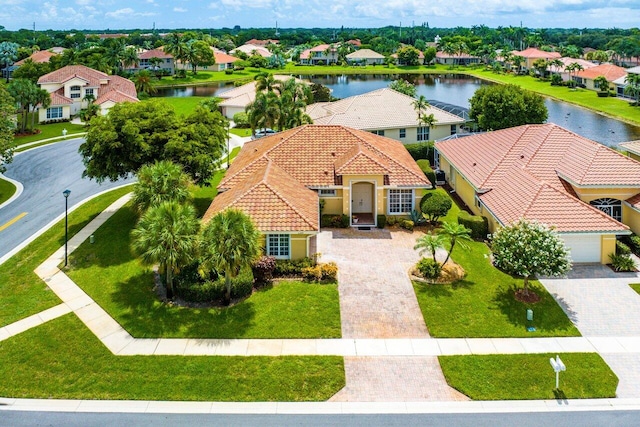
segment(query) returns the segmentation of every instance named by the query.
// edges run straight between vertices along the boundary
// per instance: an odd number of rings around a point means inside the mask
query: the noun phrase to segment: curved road
[[[11,203],[0,209],[0,259],[53,220],[64,215],[65,203],[62,192],[68,188],[71,192],[68,201],[70,209],[86,198],[108,189],[133,181],[133,178],[112,182],[107,181],[102,184],[82,177],[84,166],[78,149],[84,139],[78,138],[39,147],[16,154],[13,161],[7,168],[5,176],[22,183],[24,189],[21,195]]]

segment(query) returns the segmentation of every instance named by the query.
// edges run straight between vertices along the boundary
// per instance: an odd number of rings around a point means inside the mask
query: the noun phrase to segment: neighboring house
[[[229,208],[241,209],[250,216],[264,237],[263,243],[266,254],[285,259],[298,259],[316,253],[316,236],[320,229],[320,203],[323,199],[322,214],[350,215],[352,227],[377,225],[377,215],[394,215],[405,216],[419,204],[425,189],[431,188],[431,184],[404,147],[399,142],[369,133],[341,126],[305,125],[245,144],[218,186],[218,194],[202,219],[207,222],[217,213]]]
[[[573,79],[579,84],[585,85],[586,88],[592,90],[600,90],[594,86],[594,80],[600,76],[604,76],[610,83],[610,89],[614,89],[616,84],[612,83],[618,79],[626,77],[627,73],[627,69],[608,63],[604,63],[578,72],[573,75]]]
[[[547,67],[547,71],[552,74],[558,74],[562,77],[563,81],[567,81],[571,79],[574,72],[569,72],[566,68],[572,64],[576,63],[583,67],[584,70],[588,69],[598,66],[593,62],[578,58],[562,57],[558,59],[562,62],[562,66],[550,65]]]
[[[31,61],[35,63],[46,63],[50,62],[50,57],[57,55],[57,53],[47,50],[42,51],[37,51],[33,53],[28,57],[16,62],[10,66],[3,69],[2,72],[2,78],[12,78],[13,72],[14,72],[27,61]]]
[[[272,54],[266,47],[262,46],[255,45],[249,44],[245,44],[238,47],[228,52],[232,55],[237,52],[242,52],[251,57],[254,53],[264,57],[268,58],[272,56]]]
[[[138,56],[140,62],[139,63],[137,69],[148,69],[153,70],[154,66],[151,61],[154,57],[163,61],[157,65],[159,69],[164,70],[174,75],[175,63],[173,55],[167,53],[162,49],[153,49],[141,52]]]
[[[640,74],[640,65],[635,67],[626,69],[626,74],[616,79],[612,82],[615,87],[615,90],[618,97],[627,98],[625,99],[635,100],[635,96],[625,93],[624,90],[627,85],[627,76],[631,74]]]
[[[397,65],[403,66],[408,65],[398,59],[398,57],[397,52],[389,56],[395,59]],[[424,64],[425,60],[423,52],[419,50],[418,60],[418,64],[421,65],[426,65]],[[407,46],[403,44],[402,43],[401,47]]]
[[[527,125],[436,143],[436,163],[445,174],[447,182],[473,213],[487,218],[490,232],[494,232],[498,227],[508,225],[521,218],[539,221],[555,228],[570,250],[573,262],[610,263],[609,256],[616,251],[616,236],[630,234],[630,229],[640,234],[640,163],[601,144],[578,135],[554,124]]]
[[[446,65],[465,65],[476,64],[481,62],[481,58],[471,55],[467,53],[453,54],[449,54],[441,51],[437,51],[435,59],[436,63]]]
[[[300,64],[315,65],[322,63],[327,65],[338,62],[338,55],[337,51],[338,45],[334,44],[321,44],[310,49],[304,50],[300,55]]]
[[[215,63],[214,65],[210,66],[210,70],[215,71],[223,71],[229,69],[234,69],[234,62],[241,60],[236,57],[227,54],[219,49],[213,48],[214,51]]]
[[[100,114],[105,115],[112,106],[121,102],[138,102],[137,93],[133,82],[120,76],[109,75],[82,65],[70,65],[57,70],[40,77],[38,84],[41,88],[47,90],[51,95],[51,104],[49,108],[39,110],[39,121],[44,122],[69,119],[83,108],[87,108],[88,102],[87,97],[93,97],[93,103],[100,107]]]
[[[552,60],[561,58],[561,54],[557,52],[549,52],[540,50],[536,48],[531,47],[521,51],[511,51],[512,55],[524,57],[525,61],[522,66],[527,69],[533,69],[533,63],[538,59]]]
[[[279,40],[271,39],[261,40],[257,39],[253,38],[255,39],[248,40],[245,44],[247,45],[262,46],[262,47],[266,46],[270,44],[279,44]]]
[[[248,83],[221,93],[216,96],[223,99],[219,104],[222,114],[231,120],[235,114],[240,112],[244,112],[247,106],[255,100],[256,90],[256,82],[254,81]],[[275,80],[285,81],[293,77],[286,75],[274,75]],[[296,79],[299,82],[309,83],[307,81]]]
[[[361,49],[346,55],[346,60],[349,64],[364,65],[379,65],[384,64],[385,57],[382,55],[370,49]]]
[[[360,48],[362,44],[360,39],[352,39],[345,42],[345,43],[350,45],[357,49],[359,49]]]
[[[435,127],[420,126],[418,120],[418,114],[414,106],[415,98],[400,93],[388,88],[383,88],[378,90],[332,102],[317,103],[307,106],[306,112],[312,119],[315,124],[336,125],[342,125],[371,132],[391,138],[406,144],[444,138],[460,132],[465,120],[458,116],[432,106],[425,110],[424,115],[433,114],[436,121]]]

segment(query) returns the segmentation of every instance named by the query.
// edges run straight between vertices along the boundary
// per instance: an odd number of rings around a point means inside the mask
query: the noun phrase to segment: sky
[[[154,27],[161,29],[188,28],[218,28],[239,26],[243,28],[268,28],[277,26],[281,28],[341,28],[372,28],[393,25],[411,26],[427,22],[430,27],[470,27],[474,25],[485,25],[489,27],[522,25],[529,28],[628,28],[640,26],[640,0],[373,0],[211,0],[207,1],[181,0],[0,0],[0,24],[11,31],[23,28],[42,30],[50,29],[59,30],[150,29]]]

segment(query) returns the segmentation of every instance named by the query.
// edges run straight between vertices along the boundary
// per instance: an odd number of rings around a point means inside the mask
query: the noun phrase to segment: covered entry
[[[351,184],[351,225],[375,225],[375,184],[371,182],[357,182]]]

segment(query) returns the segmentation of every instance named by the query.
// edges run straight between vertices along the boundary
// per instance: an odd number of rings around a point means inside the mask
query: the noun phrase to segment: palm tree
[[[150,266],[160,264],[160,270],[166,273],[166,282],[167,298],[172,299],[174,294],[173,289],[173,276],[183,267],[193,262],[196,257],[198,245],[198,233],[200,224],[193,206],[188,204],[183,204],[173,201],[168,201],[152,207],[142,216],[131,234],[133,251],[140,256],[142,264]]]
[[[444,248],[444,244],[446,240],[444,235],[440,234],[434,234],[430,232],[418,238],[414,247],[414,250],[419,250],[419,254],[422,255],[426,251],[430,252],[434,261],[436,260],[436,253],[439,248]]]
[[[609,81],[607,80],[605,76],[601,75],[594,79],[594,87],[598,89],[602,92],[608,92],[609,90]]]
[[[424,95],[419,95],[417,99],[412,102],[412,105],[418,114],[418,122],[422,122],[421,121],[422,116],[425,112],[430,106],[430,105],[427,99]]]
[[[126,68],[137,68],[139,64],[140,60],[136,48],[132,47],[127,47],[122,54],[122,65]]]
[[[186,46],[182,36],[178,33],[173,32],[166,36],[165,40],[164,51],[174,57],[175,61],[183,62],[186,57]]]
[[[256,86],[256,92],[266,91],[269,92],[273,92],[280,83],[274,78],[273,74],[265,72],[261,72],[255,76]]]
[[[38,88],[40,89],[35,90],[33,94],[32,104],[31,125],[32,131],[35,127],[35,123],[36,109],[39,108],[47,109],[51,104],[51,98],[50,94],[47,90]]]
[[[513,55],[511,58],[511,60],[513,64],[517,69],[518,74],[520,73],[522,65],[525,61],[525,58],[519,55]]]
[[[444,266],[450,257],[457,242],[463,248],[469,247],[463,242],[471,240],[470,234],[471,230],[460,224],[456,223],[448,222],[444,222],[441,229],[437,232],[441,235],[447,240],[449,241],[450,247],[446,258],[443,264]]]
[[[554,59],[549,61],[548,64],[550,67],[554,67],[556,73],[559,73],[561,69],[564,65],[563,61],[558,58],[556,58]]]
[[[158,90],[152,84],[152,76],[149,70],[140,70],[132,79],[135,85],[137,92],[143,92],[149,94],[155,93]]]
[[[231,280],[239,275],[242,269],[249,267],[254,260],[260,255],[261,249],[259,242],[260,234],[248,215],[238,209],[227,209],[213,217],[203,231],[201,251],[202,255],[202,267],[204,271],[215,270],[219,272],[224,272],[226,289],[225,296],[225,303],[229,305],[231,298]]]
[[[19,46],[17,43],[14,43],[5,41],[0,43],[0,61],[6,74],[6,82],[9,83],[9,72],[8,67],[13,64],[17,57],[17,53]]]
[[[428,127],[432,129],[434,128],[437,122],[437,120],[434,115],[435,114],[431,114],[427,115],[424,115],[420,120],[420,125],[422,125]]]
[[[141,214],[153,206],[156,206],[167,201],[172,201],[183,204],[191,200],[191,194],[189,190],[190,181],[189,177],[184,171],[182,166],[167,160],[163,160],[154,162],[154,164],[143,165],[137,173],[137,182],[134,187],[132,201],[136,211]]]
[[[628,73],[625,79],[626,86],[624,88],[624,93],[634,97],[636,106],[639,105],[640,89],[640,74],[632,73]]]
[[[249,104],[246,108],[250,125],[253,133],[256,129],[263,128],[271,128],[275,126],[280,116],[279,99],[273,92],[261,92],[256,94],[255,101]]]

